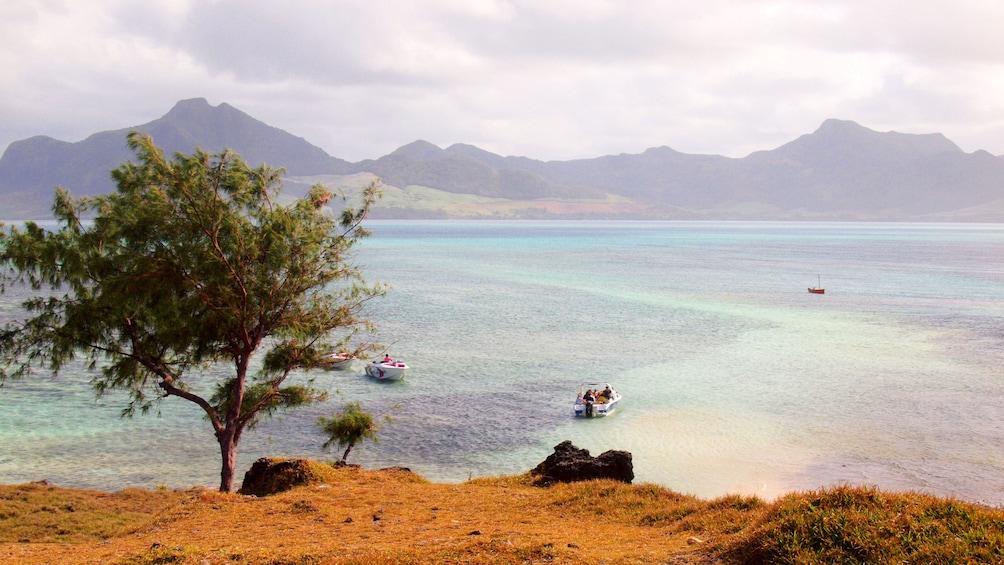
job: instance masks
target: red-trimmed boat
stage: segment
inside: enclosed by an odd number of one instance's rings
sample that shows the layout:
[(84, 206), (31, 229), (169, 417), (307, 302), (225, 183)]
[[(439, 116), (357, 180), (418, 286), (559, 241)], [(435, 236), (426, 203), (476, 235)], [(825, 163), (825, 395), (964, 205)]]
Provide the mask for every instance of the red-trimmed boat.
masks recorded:
[(817, 287), (809, 287), (807, 292), (814, 294), (825, 294), (825, 289), (821, 287), (820, 278), (817, 274)]
[(400, 361), (394, 360), (387, 356), (382, 361), (376, 360), (366, 365), (365, 371), (368, 376), (380, 380), (394, 381), (403, 379), (406, 371), (409, 369), (408, 365)]

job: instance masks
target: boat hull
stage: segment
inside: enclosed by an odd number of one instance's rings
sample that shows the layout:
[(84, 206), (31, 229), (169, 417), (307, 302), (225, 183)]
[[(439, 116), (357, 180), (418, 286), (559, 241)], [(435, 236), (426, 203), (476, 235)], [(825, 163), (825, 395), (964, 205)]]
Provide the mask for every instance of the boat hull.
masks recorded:
[(353, 359), (347, 355), (343, 354), (329, 354), (324, 357), (324, 368), (328, 370), (344, 370), (350, 368)]
[(807, 292), (814, 294), (824, 294), (825, 290), (821, 285), (821, 277), (817, 274), (817, 287), (809, 287)]
[(366, 374), (371, 377), (380, 380), (394, 381), (403, 379), (409, 367), (403, 363), (371, 363), (366, 366)]
[(613, 399), (603, 404), (596, 403), (590, 404), (583, 403), (573, 405), (573, 409), (575, 417), (605, 417), (614, 413), (621, 399), (620, 393), (617, 393)]

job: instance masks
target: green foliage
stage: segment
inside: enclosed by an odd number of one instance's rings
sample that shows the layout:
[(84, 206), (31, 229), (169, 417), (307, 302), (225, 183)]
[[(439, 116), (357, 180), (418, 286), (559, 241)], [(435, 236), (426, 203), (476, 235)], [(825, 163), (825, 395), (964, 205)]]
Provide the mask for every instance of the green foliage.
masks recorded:
[[(118, 188), (114, 194), (75, 200), (64, 189), (57, 189), (53, 212), (61, 228), (50, 232), (33, 223), (0, 234), (0, 264), (4, 284), (27, 284), (37, 295), (23, 303), (28, 317), (0, 328), (0, 380), (28, 376), (36, 366), (56, 372), (79, 357), (97, 374), (92, 381), (98, 394), (117, 388), (130, 393), (124, 415), (147, 411), (163, 397), (178, 396), (202, 407), (224, 452), (222, 489), (232, 490), (232, 456), (243, 430), (279, 409), (296, 407), (325, 397), (322, 392), (283, 384), (294, 370), (316, 367), (324, 354), (354, 341), (357, 355), (373, 347), (359, 341), (359, 333), (373, 329), (360, 315), (365, 302), (386, 292), (382, 285), (367, 285), (351, 260), (352, 246), (368, 233), (360, 226), (379, 192), (374, 184), (363, 191), (360, 209), (346, 208), (335, 217), (327, 206), (334, 195), (318, 184), (304, 198), (286, 206), (278, 205), (281, 169), (251, 168), (235, 153), (175, 155), (169, 160), (148, 136), (132, 132), (127, 139), (138, 159), (111, 172)], [(230, 367), (208, 399), (193, 392), (188, 377), (220, 365)], [(251, 375), (252, 357), (264, 350), (261, 372)]]
[[(322, 431), (328, 436), (328, 440), (322, 445), (322, 449), (327, 449), (334, 444), (347, 447), (340, 461), (344, 463), (353, 447), (364, 439), (369, 439), (379, 443), (378, 435), (379, 426), (371, 414), (363, 410), (359, 402), (349, 402), (342, 411), (333, 417), (319, 417), (317, 422)], [(388, 423), (392, 421), (389, 415), (382, 416)]]
[[(297, 385), (278, 388), (267, 382), (261, 382), (246, 386), (240, 408), (240, 418), (246, 422), (246, 429), (253, 429), (265, 417), (271, 416), (278, 411), (284, 409), (290, 409), (325, 400), (328, 396), (328, 392)], [(228, 412), (233, 398), (231, 391), (235, 385), (233, 378), (218, 384), (216, 392), (211, 399), (211, 403), (224, 413)]]

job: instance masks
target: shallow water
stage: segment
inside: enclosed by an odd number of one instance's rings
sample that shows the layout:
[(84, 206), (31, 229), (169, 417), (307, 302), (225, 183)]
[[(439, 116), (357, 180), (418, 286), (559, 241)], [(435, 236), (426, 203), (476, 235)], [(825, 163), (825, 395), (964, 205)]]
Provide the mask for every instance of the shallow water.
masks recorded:
[[(413, 366), (405, 381), (384, 384), (364, 377), (361, 369), (316, 374), (318, 384), (337, 392), (329, 402), (276, 418), (245, 437), (239, 454), (242, 471), (259, 456), (284, 455), (336, 458), (341, 451), (323, 452), (315, 418), (338, 411), (341, 400), (360, 400), (366, 410), (392, 415), (376, 443), (358, 445), (349, 459), (369, 467), (404, 465), (437, 482), (522, 472), (536, 465), (564, 438), (597, 454), (611, 448), (632, 452), (637, 482), (651, 482), (704, 497), (743, 492), (770, 498), (787, 491), (847, 483), (929, 492), (1004, 505), (1004, 422), (1002, 417), (1004, 346), (1004, 225), (624, 222), (370, 222), (374, 235), (360, 247), (358, 257), (368, 278), (389, 283), (394, 289), (370, 311), (392, 353)], [(95, 402), (84, 372), (11, 383), (0, 389), (0, 482), (11, 483), (47, 478), (59, 485), (111, 489), (133, 486), (216, 484), (220, 458), (209, 427), (194, 407), (175, 398), (161, 405), (161, 417), (116, 418), (124, 397), (113, 393)], [(570, 403), (583, 380), (612, 382), (625, 396), (617, 415), (589, 421), (570, 417)], [(826, 295), (808, 294), (820, 274)], [(0, 315), (11, 315), (9, 294)]]

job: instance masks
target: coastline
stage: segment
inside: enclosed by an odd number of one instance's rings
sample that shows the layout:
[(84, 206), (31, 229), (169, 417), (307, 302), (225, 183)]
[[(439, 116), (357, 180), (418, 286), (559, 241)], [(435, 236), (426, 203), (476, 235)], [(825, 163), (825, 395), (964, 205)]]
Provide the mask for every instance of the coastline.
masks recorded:
[[(597, 454), (612, 447), (633, 452), (638, 479), (706, 498), (732, 493), (764, 496), (839, 484), (867, 484), (890, 490), (915, 490), (996, 505), (1004, 504), (1002, 389), (996, 376), (1004, 358), (1000, 331), (1004, 227), (865, 224), (611, 224), (383, 222), (361, 248), (369, 274), (396, 287), (376, 313), (383, 333), (415, 370), (401, 383), (385, 387), (351, 371), (318, 375), (318, 382), (377, 413), (400, 404), (379, 443), (363, 445), (351, 458), (370, 469), (405, 464), (433, 481), (459, 483), (469, 478), (520, 473), (545, 457), (553, 445), (567, 438)], [(0, 482), (15, 483), (49, 477), (57, 484), (87, 488), (181, 488), (218, 481), (219, 451), (199, 410), (168, 401), (159, 407), (163, 415), (120, 419), (123, 397), (108, 395), (96, 401), (85, 371), (69, 371), (6, 384), (0, 395), (0, 428), (5, 429)], [(324, 458), (315, 419), (340, 409), (333, 400), (264, 423), (241, 441), (238, 469), (267, 454)], [(576, 422), (567, 413), (582, 376), (611, 381), (626, 395), (621, 412), (603, 422)], [(806, 294), (819, 271), (828, 282), (824, 297)]]
[(26, 563), (232, 564), (265, 564), (518, 563), (617, 563), (872, 562), (987, 562), (1004, 552), (1004, 511), (943, 498), (849, 486), (786, 495), (773, 503), (734, 494), (706, 501), (647, 483), (629, 485), (604, 479), (535, 487), (526, 475), (476, 479), (458, 484), (431, 483), (414, 473), (398, 469), (375, 471), (313, 463), (326, 468), (318, 480), (272, 495), (256, 497), (198, 489), (147, 491), (130, 488), (115, 494), (31, 484), (0, 486), (0, 561)]

